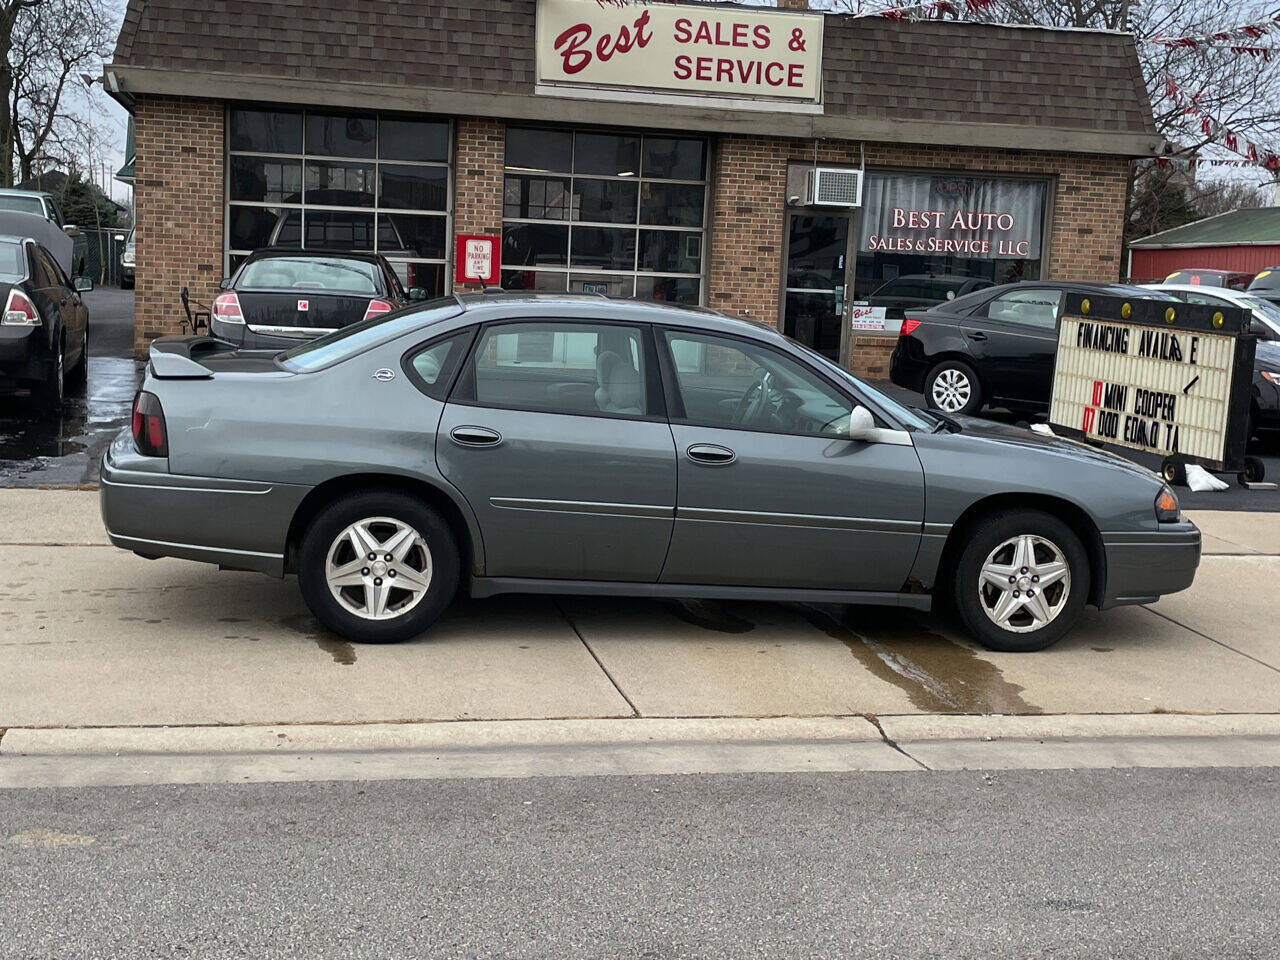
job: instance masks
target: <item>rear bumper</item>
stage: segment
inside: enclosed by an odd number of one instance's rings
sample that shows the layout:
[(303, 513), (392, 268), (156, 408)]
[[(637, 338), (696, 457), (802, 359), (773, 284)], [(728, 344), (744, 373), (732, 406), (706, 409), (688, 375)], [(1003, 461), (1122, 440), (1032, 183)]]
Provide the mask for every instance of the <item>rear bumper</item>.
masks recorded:
[(108, 537), (114, 545), (151, 558), (166, 556), (216, 564), (223, 567), (283, 575), (288, 528), (299, 504), (310, 488), (304, 486), (168, 474), (166, 460), (139, 455), (127, 428), (113, 442), (101, 462), (100, 506)]
[(911, 336), (900, 336), (890, 358), (889, 373), (890, 380), (896, 385), (921, 394), (924, 388), (924, 380), (929, 368), (929, 363), (923, 354), (923, 346)]
[(211, 320), (209, 326), (209, 331), (211, 335), (235, 344), (242, 349), (251, 350), (267, 350), (282, 351), (290, 349), (331, 331), (327, 329), (316, 329), (314, 334), (292, 335), (288, 336), (268, 333), (252, 329), (242, 324), (227, 324)]
[(1102, 608), (1153, 601), (1162, 596), (1186, 589), (1192, 584), (1201, 557), (1201, 533), (1190, 521), (1184, 521), (1157, 531), (1103, 533), (1103, 543), (1106, 560), (1106, 588)]
[(45, 343), (46, 334), (43, 327), (6, 326), (0, 328), (0, 383), (8, 382), (12, 383), (42, 381), (48, 376), (53, 358)]

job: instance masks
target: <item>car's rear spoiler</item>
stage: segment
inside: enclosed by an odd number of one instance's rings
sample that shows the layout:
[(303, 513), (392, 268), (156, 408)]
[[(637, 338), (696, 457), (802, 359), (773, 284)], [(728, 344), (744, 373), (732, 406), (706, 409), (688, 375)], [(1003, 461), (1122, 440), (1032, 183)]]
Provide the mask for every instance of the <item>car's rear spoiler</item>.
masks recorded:
[(155, 340), (150, 346), (149, 357), (151, 372), (155, 377), (165, 379), (205, 379), (213, 377), (213, 372), (197, 361), (196, 357), (235, 347), (213, 337), (201, 336), (182, 337), (168, 337)]

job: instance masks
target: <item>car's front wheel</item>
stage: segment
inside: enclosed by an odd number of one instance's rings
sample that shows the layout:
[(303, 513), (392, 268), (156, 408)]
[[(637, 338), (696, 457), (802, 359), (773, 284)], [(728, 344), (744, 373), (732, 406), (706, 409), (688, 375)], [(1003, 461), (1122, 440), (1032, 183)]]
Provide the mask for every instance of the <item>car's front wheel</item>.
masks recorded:
[(955, 570), (954, 604), (966, 628), (981, 645), (1001, 652), (1027, 652), (1045, 649), (1066, 634), (1079, 620), (1090, 591), (1091, 573), (1086, 552), (1077, 534), (1059, 518), (1036, 510), (1015, 510), (988, 516), (971, 529)]
[(950, 414), (974, 414), (982, 407), (981, 387), (975, 371), (967, 364), (961, 361), (944, 361), (933, 368), (926, 377), (924, 394), (928, 407)]
[(458, 545), (448, 525), (433, 509), (416, 498), (399, 491), (389, 490), (350, 494), (337, 499), (313, 520), (302, 540), (298, 560), (299, 583), (306, 604), (322, 624), (343, 637), (360, 642), (400, 642), (423, 632), (437, 620), (456, 594), (460, 567)]

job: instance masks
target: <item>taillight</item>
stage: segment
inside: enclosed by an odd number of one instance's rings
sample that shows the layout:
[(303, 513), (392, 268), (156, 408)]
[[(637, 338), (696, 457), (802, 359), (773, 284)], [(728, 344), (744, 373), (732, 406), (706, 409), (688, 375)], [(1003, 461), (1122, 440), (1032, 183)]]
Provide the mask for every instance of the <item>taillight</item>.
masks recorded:
[(903, 319), (899, 334), (901, 336), (905, 336), (909, 335), (917, 329), (921, 325), (921, 321), (912, 319)]
[(395, 309), (392, 304), (380, 299), (372, 299), (369, 304), (364, 319), (369, 319), (370, 317), (390, 312)]
[(146, 391), (139, 391), (135, 397), (132, 411), (131, 430), (137, 451), (144, 456), (168, 457), (166, 424), (160, 402), (156, 396)]
[(1155, 513), (1158, 522), (1165, 523), (1178, 522), (1180, 518), (1178, 501), (1176, 496), (1166, 484), (1160, 491), (1155, 502)]
[(211, 310), (211, 320), (232, 324), (244, 324), (244, 318), (237, 294), (233, 292), (228, 292), (219, 295), (214, 299)]
[(14, 288), (10, 293), (6, 303), (2, 319), (4, 324), (8, 325), (29, 326), (38, 326), (42, 323), (40, 316), (31, 300), (24, 293)]

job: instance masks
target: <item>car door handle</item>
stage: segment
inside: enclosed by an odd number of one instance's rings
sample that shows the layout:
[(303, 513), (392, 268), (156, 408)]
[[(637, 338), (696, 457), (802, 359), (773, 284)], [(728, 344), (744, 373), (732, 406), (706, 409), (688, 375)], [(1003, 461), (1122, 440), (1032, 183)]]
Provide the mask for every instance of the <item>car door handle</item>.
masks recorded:
[(486, 427), (469, 425), (462, 425), (451, 429), (450, 438), (459, 445), (474, 447), (490, 447), (499, 444), (503, 438), (499, 433)]
[(987, 339), (987, 335), (980, 331), (967, 333), (969, 338), (976, 341), (983, 341)]
[(687, 448), (686, 453), (688, 458), (698, 464), (720, 466), (731, 464), (736, 460), (736, 453), (728, 448), (713, 444), (693, 444)]

